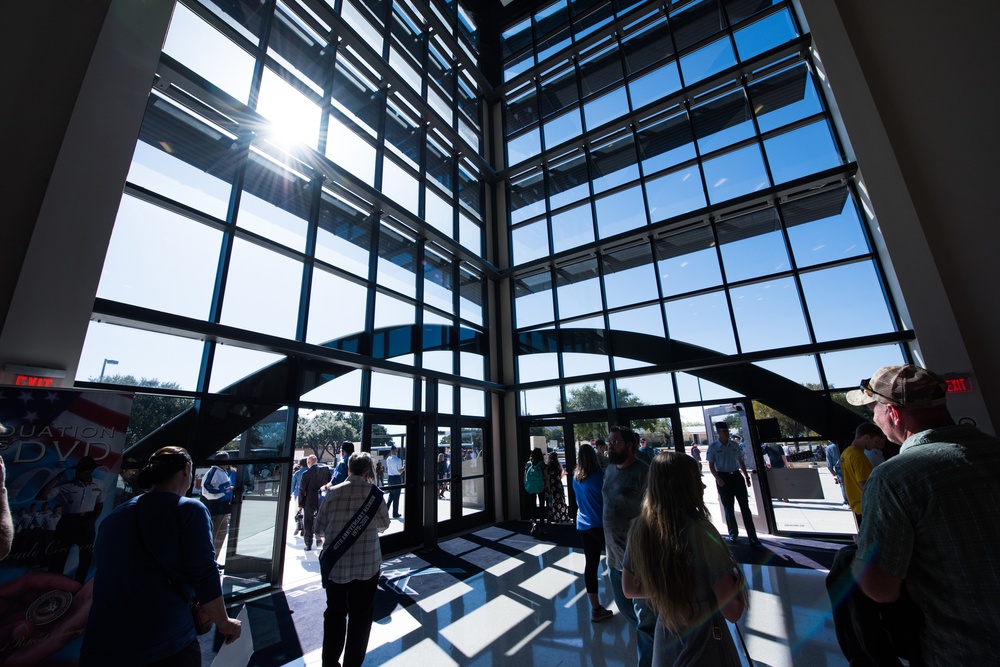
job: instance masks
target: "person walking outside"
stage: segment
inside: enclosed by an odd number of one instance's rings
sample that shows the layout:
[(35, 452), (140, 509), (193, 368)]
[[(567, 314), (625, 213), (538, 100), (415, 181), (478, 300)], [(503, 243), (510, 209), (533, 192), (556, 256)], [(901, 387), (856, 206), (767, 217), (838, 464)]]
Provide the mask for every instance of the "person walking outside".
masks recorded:
[(235, 470), (228, 464), (229, 456), (227, 452), (221, 451), (214, 456), (216, 462), (202, 480), (201, 496), (212, 518), (213, 528), (213, 542), (217, 559), (221, 559), (222, 548), (228, 533), (229, 523), (232, 507), (233, 491), (235, 487), (236, 477)]
[(331, 473), (328, 467), (318, 464), (318, 458), (314, 455), (310, 455), (307, 460), (308, 470), (303, 474), (300, 484), (300, 498), (299, 505), (303, 510), (305, 551), (311, 551), (314, 537), (314, 520), (320, 504), (320, 490), (331, 480)]
[(401, 490), (400, 486), (403, 484), (403, 474), (405, 470), (405, 466), (399, 456), (397, 455), (398, 451), (396, 446), (392, 446), (390, 450), (390, 454), (385, 460), (385, 467), (388, 480), (388, 484), (391, 488), (389, 492), (389, 499), (388, 504), (392, 512), (392, 518), (396, 519), (401, 518), (399, 509)]

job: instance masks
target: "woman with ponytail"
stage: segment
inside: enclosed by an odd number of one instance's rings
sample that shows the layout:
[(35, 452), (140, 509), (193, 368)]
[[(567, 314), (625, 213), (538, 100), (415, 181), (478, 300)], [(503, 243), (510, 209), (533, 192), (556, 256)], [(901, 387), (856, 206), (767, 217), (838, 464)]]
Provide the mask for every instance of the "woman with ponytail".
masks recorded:
[(721, 667), (741, 665), (726, 620), (737, 622), (746, 607), (745, 584), (742, 574), (712, 523), (704, 501), (704, 486), (698, 465), (690, 456), (673, 452), (662, 452), (654, 458), (650, 467), (647, 492), (640, 514), (630, 527), (623, 571), (623, 590), (629, 598), (645, 598), (658, 616), (653, 649), (653, 665)]
[(81, 665), (115, 665), (200, 667), (201, 651), (192, 614), (192, 602), (197, 601), (229, 643), (240, 636), (240, 621), (228, 617), (222, 596), (221, 583), (212, 540), (212, 523), (206, 506), (198, 500), (187, 496), (192, 484), (192, 460), (186, 449), (166, 446), (157, 451), (137, 476), (137, 486), (147, 492), (118, 506), (100, 525), (95, 544), (96, 572), (93, 579), (93, 599), (81, 653)]

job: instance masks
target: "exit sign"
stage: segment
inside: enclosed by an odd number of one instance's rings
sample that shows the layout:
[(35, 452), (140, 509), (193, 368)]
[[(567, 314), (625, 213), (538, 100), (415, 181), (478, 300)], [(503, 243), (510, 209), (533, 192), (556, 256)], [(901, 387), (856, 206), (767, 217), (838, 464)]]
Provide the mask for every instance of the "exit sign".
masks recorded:
[(55, 379), (56, 378), (25, 375), (20, 374), (16, 376), (14, 384), (20, 386), (27, 386), (44, 388), (53, 386)]
[(967, 375), (963, 375), (959, 376), (950, 376), (944, 378), (947, 385), (947, 393), (961, 393), (972, 392), (971, 376)]

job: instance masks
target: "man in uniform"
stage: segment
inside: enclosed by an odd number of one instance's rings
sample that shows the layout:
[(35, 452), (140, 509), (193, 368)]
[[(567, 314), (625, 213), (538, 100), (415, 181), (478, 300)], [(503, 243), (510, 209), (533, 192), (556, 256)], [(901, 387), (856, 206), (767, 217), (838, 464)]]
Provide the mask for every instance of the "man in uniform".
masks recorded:
[(41, 488), (36, 498), (43, 501), (58, 498), (63, 514), (56, 526), (48, 567), (49, 572), (63, 574), (69, 552), (73, 545), (77, 545), (79, 550), (79, 560), (74, 579), (81, 583), (85, 581), (89, 572), (96, 533), (96, 521), (102, 512), (105, 499), (105, 488), (93, 479), (93, 472), (97, 467), (96, 459), (86, 455), (76, 463), (74, 479), (68, 479), (66, 473), (70, 468), (61, 471)]
[(754, 546), (760, 546), (749, 506), (747, 488), (752, 484), (745, 463), (743, 451), (736, 442), (730, 440), (728, 425), (724, 422), (716, 422), (716, 429), (718, 438), (709, 445), (706, 456), (711, 474), (715, 477), (720, 498), (723, 504), (730, 542), (737, 542), (739, 531), (735, 515), (734, 504), (738, 501), (750, 544)]

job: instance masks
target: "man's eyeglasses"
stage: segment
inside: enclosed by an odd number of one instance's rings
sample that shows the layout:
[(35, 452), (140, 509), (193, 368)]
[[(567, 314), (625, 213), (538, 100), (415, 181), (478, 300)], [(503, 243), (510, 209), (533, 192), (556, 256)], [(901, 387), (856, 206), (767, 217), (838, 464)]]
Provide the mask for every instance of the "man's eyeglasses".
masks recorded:
[(897, 399), (885, 395), (874, 390), (871, 386), (871, 378), (861, 380), (860, 385), (860, 389), (870, 397), (878, 396), (887, 400), (890, 404), (905, 407), (903, 402)]

